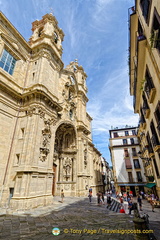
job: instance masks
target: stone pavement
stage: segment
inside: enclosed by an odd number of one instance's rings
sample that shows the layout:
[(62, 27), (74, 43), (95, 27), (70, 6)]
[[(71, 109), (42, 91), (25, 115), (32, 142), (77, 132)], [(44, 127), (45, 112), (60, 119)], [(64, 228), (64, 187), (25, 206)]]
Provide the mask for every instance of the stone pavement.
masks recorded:
[[(105, 239), (112, 240), (122, 239), (129, 240), (133, 240), (135, 235), (131, 233), (127, 234), (108, 232), (114, 230), (134, 230), (133, 215), (123, 214), (113, 212), (108, 210), (105, 205), (97, 206), (96, 198), (95, 197), (90, 205), (87, 198), (70, 198), (65, 196), (64, 203), (59, 202), (60, 198), (58, 197), (54, 197), (53, 205), (51, 206), (38, 208), (34, 210), (20, 211), (21, 210), (13, 212), (8, 208), (7, 212), (1, 211), (0, 218), (0, 239), (10, 240), (24, 240), (22, 239), (31, 240), (35, 240), (39, 239), (44, 240), (50, 240), (54, 239), (59, 240), (73, 240), (71, 239), (79, 240), (77, 239), (86, 240), (101, 240)], [(155, 209), (155, 213), (153, 213), (149, 210), (147, 201), (143, 206), (145, 211), (150, 215), (153, 226), (158, 230), (158, 223), (160, 219), (159, 211), (160, 209)], [(56, 236), (52, 234), (52, 229), (57, 226), (60, 230), (60, 235)], [(157, 219), (153, 218), (157, 215)], [(160, 238), (156, 238), (159, 240)]]

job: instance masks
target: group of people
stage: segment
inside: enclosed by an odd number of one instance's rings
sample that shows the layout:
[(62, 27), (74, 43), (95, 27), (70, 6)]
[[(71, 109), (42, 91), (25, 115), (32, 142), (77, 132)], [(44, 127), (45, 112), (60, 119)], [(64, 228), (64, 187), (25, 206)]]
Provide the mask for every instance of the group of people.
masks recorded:
[[(121, 209), (125, 209), (124, 208), (124, 201), (127, 201), (128, 202), (128, 206), (129, 214), (131, 214), (132, 210), (134, 210), (133, 193), (131, 190), (129, 193), (123, 192), (125, 193), (121, 193), (121, 192), (116, 194), (116, 196), (119, 200), (121, 204)], [(137, 195), (137, 203), (139, 207), (139, 210), (142, 211), (143, 211), (142, 208), (142, 200), (146, 198), (147, 194), (146, 194), (142, 191), (140, 191)], [(154, 200), (157, 200), (157, 196), (156, 198), (152, 192), (152, 194), (148, 196), (151, 198), (150, 203), (152, 208), (152, 212), (154, 212)], [(120, 211), (121, 212), (123, 210), (120, 210)]]
[[(112, 200), (111, 199), (112, 192), (113, 191), (110, 190), (106, 191), (105, 195), (104, 193), (101, 191), (100, 191), (96, 194), (97, 196), (97, 203), (98, 205), (105, 204), (105, 196), (106, 194), (107, 198), (107, 209), (110, 205)], [(90, 204), (92, 201), (92, 188), (89, 188), (89, 193), (88, 195)]]

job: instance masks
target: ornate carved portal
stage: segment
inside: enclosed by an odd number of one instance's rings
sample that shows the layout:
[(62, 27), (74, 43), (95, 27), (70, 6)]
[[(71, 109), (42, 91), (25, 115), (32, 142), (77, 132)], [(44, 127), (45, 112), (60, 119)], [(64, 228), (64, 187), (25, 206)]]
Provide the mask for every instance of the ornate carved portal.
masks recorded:
[(75, 180), (75, 164), (77, 151), (76, 146), (76, 135), (74, 127), (70, 124), (63, 124), (59, 126), (56, 132), (55, 139), (54, 151), (54, 155), (53, 159), (55, 165), (56, 163), (58, 167), (58, 183), (73, 183)]

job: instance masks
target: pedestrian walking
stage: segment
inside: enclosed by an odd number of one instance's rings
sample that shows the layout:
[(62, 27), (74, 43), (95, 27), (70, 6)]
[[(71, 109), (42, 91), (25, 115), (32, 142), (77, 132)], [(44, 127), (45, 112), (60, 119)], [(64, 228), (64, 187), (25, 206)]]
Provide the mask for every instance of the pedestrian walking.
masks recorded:
[(133, 196), (133, 192), (134, 191), (130, 190), (129, 195), (132, 199)]
[(97, 194), (97, 202), (99, 206), (101, 202), (101, 193), (100, 190)]
[(93, 192), (89, 191), (89, 196), (88, 194), (89, 200), (90, 204), (92, 200), (92, 193)]
[(124, 192), (123, 197), (124, 197), (124, 201), (128, 200), (127, 199), (127, 194), (128, 193)]
[(62, 188), (61, 193), (61, 201), (63, 204), (64, 197), (64, 193)]
[(144, 198), (145, 200), (144, 193), (142, 190), (140, 193), (142, 197), (143, 200)]
[(102, 203), (104, 204), (104, 194), (105, 193), (101, 192)]
[(152, 208), (152, 212), (154, 212), (154, 206), (155, 208), (154, 202), (155, 201), (151, 199), (150, 202)]
[(142, 211), (142, 200), (140, 194), (139, 196), (138, 194), (137, 201), (139, 205), (140, 211)]
[(89, 190), (89, 194), (91, 192), (92, 194), (92, 188), (90, 186)]
[(128, 203), (129, 214), (131, 214), (131, 212), (133, 209), (133, 203), (131, 199)]
[(107, 208), (109, 208), (111, 204), (111, 200), (112, 201), (110, 196), (107, 196)]

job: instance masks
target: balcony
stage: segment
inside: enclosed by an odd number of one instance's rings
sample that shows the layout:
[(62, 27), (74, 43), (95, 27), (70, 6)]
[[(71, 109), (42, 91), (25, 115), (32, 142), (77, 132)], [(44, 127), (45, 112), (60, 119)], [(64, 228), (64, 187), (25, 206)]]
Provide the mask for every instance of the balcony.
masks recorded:
[(129, 178), (128, 181), (128, 182), (133, 183), (135, 182), (133, 178)]
[(126, 169), (132, 169), (132, 165), (130, 164), (126, 164)]
[(146, 119), (148, 119), (150, 114), (150, 109), (149, 108), (147, 103), (147, 105), (145, 104), (144, 104), (142, 109), (143, 111), (143, 113)]
[(146, 176), (149, 182), (153, 182), (154, 180), (154, 176)]
[(157, 128), (160, 135), (160, 119), (157, 126)]
[(136, 152), (134, 152), (133, 154), (132, 152), (132, 157), (137, 157), (138, 156)]
[(141, 169), (140, 163), (139, 165), (134, 165), (134, 168), (137, 169)]
[(160, 150), (160, 145), (157, 135), (153, 134), (155, 135), (152, 135), (151, 141), (152, 143), (153, 149), (155, 152), (159, 152)]
[(156, 89), (154, 88), (152, 88), (150, 92), (149, 101), (149, 103), (153, 103), (156, 93)]
[(154, 86), (153, 81), (151, 77), (148, 77), (148, 74), (147, 77), (144, 88), (144, 90), (146, 93), (147, 94), (149, 103), (153, 103), (156, 93), (156, 90)]
[(142, 183), (144, 181), (143, 178), (133, 178), (129, 177), (128, 180), (129, 183)]
[(137, 182), (143, 182), (143, 179), (141, 178), (137, 178)]
[(139, 120), (139, 124), (142, 129), (145, 129), (146, 125), (146, 122), (143, 115), (142, 114)]

